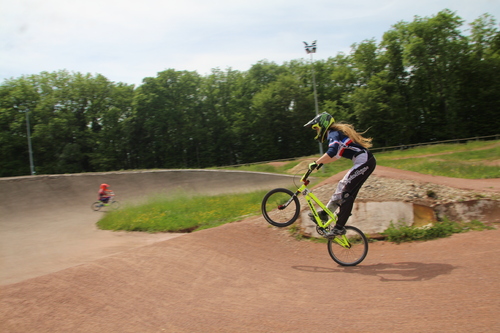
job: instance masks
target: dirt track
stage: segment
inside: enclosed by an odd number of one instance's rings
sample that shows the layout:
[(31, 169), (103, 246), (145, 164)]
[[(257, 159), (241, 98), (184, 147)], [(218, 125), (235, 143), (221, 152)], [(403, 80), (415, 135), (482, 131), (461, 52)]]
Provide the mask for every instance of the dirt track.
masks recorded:
[[(52, 273), (0, 287), (0, 331), (8, 332), (331, 332), (339, 330), (353, 332), (500, 332), (499, 301), (500, 230), (467, 233), (429, 242), (396, 245), (384, 242), (372, 243), (367, 259), (360, 265), (352, 268), (339, 267), (328, 256), (326, 245), (294, 240), (285, 232), (267, 225), (261, 217), (250, 219), (144, 246), (135, 246), (128, 250)], [(461, 182), (455, 179), (450, 184), (460, 187), (477, 187), (499, 192), (500, 179), (483, 182)], [(388, 168), (380, 168), (375, 172), (386, 172), (380, 176), (395, 177)], [(411, 173), (397, 173), (401, 177), (422, 177)], [(451, 180), (429, 177), (434, 182)]]

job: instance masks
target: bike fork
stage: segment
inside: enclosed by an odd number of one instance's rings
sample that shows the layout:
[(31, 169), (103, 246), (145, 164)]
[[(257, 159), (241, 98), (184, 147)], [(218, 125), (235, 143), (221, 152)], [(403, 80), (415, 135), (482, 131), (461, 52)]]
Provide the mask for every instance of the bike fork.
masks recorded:
[(283, 210), (287, 208), (288, 206), (294, 199), (297, 195), (297, 193), (295, 193), (287, 202), (281, 205), (278, 205), (278, 209), (281, 210)]
[(340, 236), (342, 237), (334, 237), (332, 240), (341, 246), (347, 249), (351, 248), (352, 245), (351, 244), (345, 235)]

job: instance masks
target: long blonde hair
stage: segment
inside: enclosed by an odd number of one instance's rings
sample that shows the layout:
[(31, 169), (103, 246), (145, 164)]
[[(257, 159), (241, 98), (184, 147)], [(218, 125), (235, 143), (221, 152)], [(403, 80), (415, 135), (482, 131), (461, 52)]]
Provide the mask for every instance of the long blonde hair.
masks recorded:
[(366, 131), (361, 133), (357, 132), (352, 125), (344, 123), (335, 123), (330, 126), (330, 129), (343, 132), (346, 135), (356, 143), (362, 146), (367, 149), (372, 147), (372, 138), (367, 138), (363, 137), (363, 134), (367, 132)]

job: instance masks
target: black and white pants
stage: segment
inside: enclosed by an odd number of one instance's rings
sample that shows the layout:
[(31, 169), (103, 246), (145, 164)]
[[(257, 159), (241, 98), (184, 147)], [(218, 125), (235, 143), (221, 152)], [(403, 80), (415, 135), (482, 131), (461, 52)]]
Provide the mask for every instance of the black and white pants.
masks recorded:
[(368, 151), (353, 158), (354, 165), (346, 174), (338, 184), (335, 192), (332, 196), (330, 202), (334, 202), (340, 204), (340, 209), (338, 213), (338, 219), (336, 225), (343, 227), (346, 223), (352, 212), (354, 201), (360, 189), (366, 180), (372, 173), (376, 166), (376, 158)]

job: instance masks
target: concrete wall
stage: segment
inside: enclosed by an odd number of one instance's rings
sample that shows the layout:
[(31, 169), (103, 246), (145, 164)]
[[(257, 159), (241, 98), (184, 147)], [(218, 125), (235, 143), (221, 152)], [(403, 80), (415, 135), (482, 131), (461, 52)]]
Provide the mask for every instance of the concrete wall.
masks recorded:
[[(352, 215), (346, 224), (360, 228), (366, 234), (372, 234), (384, 232), (390, 225), (392, 221), (395, 224), (402, 223), (405, 225), (419, 227), (432, 223), (439, 219), (448, 218), (453, 221), (458, 221), (469, 222), (473, 220), (478, 220), (484, 223), (500, 223), (500, 201), (490, 200), (474, 200), (463, 202), (454, 202), (431, 207), (400, 201), (374, 202), (358, 202), (354, 204)], [(301, 232), (308, 237), (320, 237), (316, 231), (316, 226), (310, 219), (308, 215), (309, 209), (304, 209), (301, 214)]]
[(439, 205), (435, 208), (437, 214), (439, 218), (447, 217), (452, 220), (459, 221), (469, 222), (473, 220), (478, 220), (483, 222), (500, 223), (500, 201), (490, 200), (485, 199), (483, 200), (475, 200), (460, 202), (456, 202)]
[[(352, 215), (349, 219), (347, 224), (357, 227), (366, 234), (381, 233), (389, 227), (391, 222), (397, 223), (401, 222), (407, 225), (413, 225), (414, 219), (413, 204), (408, 202), (394, 201), (389, 201), (385, 202), (359, 202), (354, 204)], [(301, 214), (301, 230), (303, 234), (309, 237), (320, 237), (316, 231), (316, 225), (312, 222), (308, 216), (309, 210), (303, 210)]]

